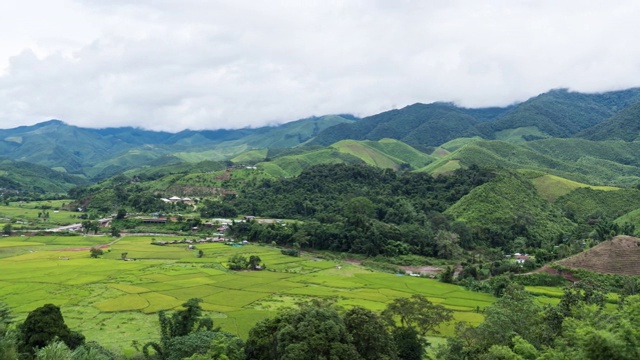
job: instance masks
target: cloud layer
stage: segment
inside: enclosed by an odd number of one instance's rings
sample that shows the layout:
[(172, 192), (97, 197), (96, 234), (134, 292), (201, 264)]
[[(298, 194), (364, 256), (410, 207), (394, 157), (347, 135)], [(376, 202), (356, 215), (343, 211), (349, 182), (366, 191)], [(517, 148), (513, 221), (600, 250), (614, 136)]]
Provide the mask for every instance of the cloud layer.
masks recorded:
[(7, 128), (54, 118), (85, 127), (134, 126), (157, 130), (236, 128), (284, 122), (314, 115), (349, 113), (363, 116), (418, 102), (451, 101), (470, 107), (506, 105), (557, 87), (593, 92), (640, 86), (640, 49), (634, 36), (640, 32), (640, 4), (636, 1), (473, 1), (340, 1), (334, 0), (314, 1), (207, 1), (195, 0), (173, 1), (96, 1), (53, 0), (46, 2), (30, 0), (15, 6), (0, 27), (11, 38), (0, 47), (0, 104), (0, 127)]

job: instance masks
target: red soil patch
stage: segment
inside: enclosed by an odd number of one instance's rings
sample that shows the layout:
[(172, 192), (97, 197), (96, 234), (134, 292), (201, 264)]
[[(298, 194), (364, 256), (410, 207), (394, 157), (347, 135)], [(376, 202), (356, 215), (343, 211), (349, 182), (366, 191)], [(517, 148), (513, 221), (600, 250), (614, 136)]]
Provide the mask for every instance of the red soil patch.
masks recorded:
[(569, 271), (561, 271), (557, 270), (546, 265), (528, 274), (539, 273), (543, 273), (541, 272), (547, 273), (551, 275), (559, 275), (572, 282), (575, 282), (580, 280)]
[(225, 171), (225, 172), (221, 174), (214, 177), (214, 179), (219, 180), (229, 180), (231, 177), (231, 173), (229, 171)]

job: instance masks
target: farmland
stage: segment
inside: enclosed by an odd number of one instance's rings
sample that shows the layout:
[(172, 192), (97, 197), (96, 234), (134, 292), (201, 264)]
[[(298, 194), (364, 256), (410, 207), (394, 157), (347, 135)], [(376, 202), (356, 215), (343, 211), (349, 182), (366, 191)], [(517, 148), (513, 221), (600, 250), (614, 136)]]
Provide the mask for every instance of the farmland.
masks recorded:
[[(234, 247), (213, 243), (196, 245), (205, 255), (198, 259), (195, 251), (187, 250), (185, 245), (158, 246), (150, 245), (152, 238), (144, 236), (127, 236), (113, 243), (101, 258), (90, 258), (88, 247), (111, 242), (113, 238), (74, 236), (3, 237), (0, 241), (0, 300), (7, 303), (20, 319), (39, 306), (50, 302), (60, 306), (69, 326), (84, 333), (88, 340), (95, 340), (108, 347), (131, 351), (131, 340), (143, 343), (157, 338), (157, 311), (175, 309), (191, 297), (203, 298), (202, 306), (224, 330), (246, 337), (250, 328), (261, 319), (272, 316), (279, 309), (313, 297), (335, 298), (338, 304), (345, 307), (358, 305), (380, 311), (394, 298), (420, 294), (455, 311), (455, 320), (478, 324), (484, 319), (478, 311), (491, 304), (495, 298), (485, 294), (470, 292), (458, 286), (441, 283), (435, 280), (375, 272), (353, 264), (311, 256), (293, 257), (281, 255), (278, 248), (253, 245)], [(226, 260), (235, 253), (260, 256), (268, 270), (235, 272), (226, 270)], [(453, 334), (453, 323), (442, 329), (444, 336)], [(123, 253), (129, 258), (136, 261), (122, 261)]]
[[(51, 200), (47, 201), (14, 202), (9, 205), (0, 205), (0, 224), (14, 222), (13, 229), (20, 229), (23, 227), (30, 229), (45, 229), (58, 226), (81, 222), (82, 220), (77, 217), (80, 213), (61, 210), (59, 208), (70, 202), (70, 200)], [(42, 215), (46, 212), (46, 217)]]

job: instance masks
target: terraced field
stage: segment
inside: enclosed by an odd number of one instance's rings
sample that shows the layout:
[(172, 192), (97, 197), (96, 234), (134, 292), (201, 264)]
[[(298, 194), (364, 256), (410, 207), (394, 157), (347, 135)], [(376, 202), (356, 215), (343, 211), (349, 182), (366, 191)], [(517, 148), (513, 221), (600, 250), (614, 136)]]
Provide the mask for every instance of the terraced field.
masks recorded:
[[(256, 321), (273, 315), (277, 309), (314, 297), (333, 297), (344, 307), (359, 305), (379, 311), (394, 298), (420, 294), (455, 311), (455, 319), (478, 325), (484, 318), (478, 311), (495, 301), (492, 296), (467, 291), (460, 287), (428, 279), (374, 272), (355, 265), (305, 256), (297, 258), (281, 255), (278, 249), (248, 244), (239, 248), (217, 244), (197, 245), (205, 257), (195, 258), (196, 251), (187, 250), (185, 245), (158, 246), (150, 245), (151, 237), (125, 237), (113, 244), (101, 259), (90, 258), (86, 247), (111, 241), (108, 237), (41, 237), (12, 237), (0, 239), (0, 253), (6, 253), (0, 260), (0, 300), (7, 303), (21, 319), (32, 310), (47, 303), (59, 305), (68, 324), (84, 333), (89, 340), (96, 340), (109, 347), (130, 351), (132, 339), (142, 343), (157, 338), (157, 311), (174, 309), (191, 297), (203, 298), (203, 308), (209, 312), (217, 325), (228, 331), (245, 336)], [(263, 271), (232, 272), (226, 269), (226, 260), (235, 253), (259, 256), (268, 268)], [(453, 323), (441, 329), (445, 335), (453, 333)], [(70, 249), (86, 249), (71, 251), (60, 248), (67, 243)], [(136, 261), (122, 261), (123, 252), (129, 258)]]

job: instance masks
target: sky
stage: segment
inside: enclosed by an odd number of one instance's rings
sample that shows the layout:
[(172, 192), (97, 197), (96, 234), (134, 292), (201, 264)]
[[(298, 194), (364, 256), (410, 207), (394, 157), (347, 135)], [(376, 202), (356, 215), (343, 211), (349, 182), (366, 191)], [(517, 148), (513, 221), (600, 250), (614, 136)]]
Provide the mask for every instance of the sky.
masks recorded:
[(558, 0), (415, 0), (259, 0), (144, 0), (136, 1), (114, 0), (0, 0), (0, 128), (10, 128), (58, 118), (71, 125), (96, 128), (128, 126), (167, 131), (254, 127), (277, 124), (313, 116), (347, 113), (362, 117), (417, 103), (452, 102), (465, 107), (506, 106), (558, 87), (583, 92), (600, 92), (640, 86), (640, 48), (637, 36), (640, 32), (640, 1)]

